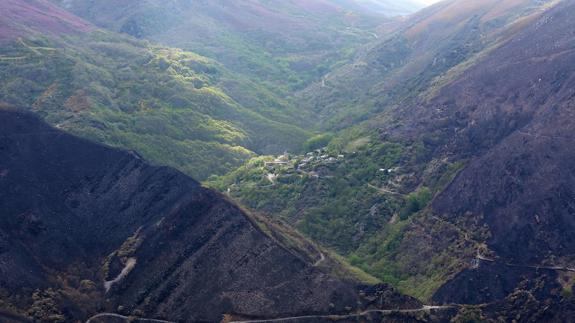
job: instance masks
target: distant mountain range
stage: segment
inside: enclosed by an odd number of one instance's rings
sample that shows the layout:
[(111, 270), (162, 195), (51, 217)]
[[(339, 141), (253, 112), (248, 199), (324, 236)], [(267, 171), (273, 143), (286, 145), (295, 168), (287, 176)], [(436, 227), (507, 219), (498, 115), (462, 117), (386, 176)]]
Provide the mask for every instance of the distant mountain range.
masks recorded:
[(362, 10), (368, 13), (375, 13), (387, 16), (406, 15), (411, 14), (425, 7), (423, 2), (414, 0), (404, 1), (382, 0), (355, 0), (351, 1), (345, 0), (335, 0), (333, 1), (345, 7), (348, 7), (357, 10)]

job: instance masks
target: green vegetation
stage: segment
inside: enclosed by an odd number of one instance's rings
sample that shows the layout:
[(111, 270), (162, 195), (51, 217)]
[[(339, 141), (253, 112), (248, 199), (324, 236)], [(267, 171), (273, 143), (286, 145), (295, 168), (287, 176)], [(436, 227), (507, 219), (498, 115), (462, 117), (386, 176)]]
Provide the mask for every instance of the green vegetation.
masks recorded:
[(406, 198), (406, 204), (400, 212), (400, 219), (405, 220), (410, 216), (424, 209), (431, 200), (432, 198), (432, 194), (429, 188), (423, 187), (414, 192), (409, 194)]
[(313, 137), (309, 139), (304, 143), (303, 148), (305, 152), (310, 152), (314, 150), (320, 149), (327, 146), (331, 141), (334, 137), (334, 135), (330, 133), (326, 133), (324, 134), (320, 134)]
[[(305, 131), (291, 124), (297, 123), (290, 105), (264, 88), (255, 86), (246, 91), (250, 83), (236, 78), (218, 63), (196, 54), (176, 49), (150, 46), (146, 43), (98, 31), (90, 37), (70, 38), (64, 40), (30, 39), (3, 45), (0, 51), (2, 57), (21, 57), (17, 60), (0, 61), (0, 95), (5, 103), (33, 110), (58, 127), (105, 144), (138, 151), (142, 156), (154, 163), (173, 166), (201, 180), (212, 174), (223, 174), (240, 165), (256, 153), (277, 153), (284, 150), (298, 150), (310, 135)], [(241, 101), (249, 104), (247, 108), (227, 94), (239, 90), (243, 92)], [(236, 83), (245, 84), (228, 91)]]
[(396, 175), (389, 170), (397, 166), (403, 152), (402, 145), (393, 143), (378, 143), (374, 140), (355, 153), (343, 156), (336, 151), (324, 150), (302, 156), (293, 157), (286, 166), (265, 166), (274, 159), (270, 157), (257, 157), (228, 175), (218, 178), (212, 178), (208, 184), (223, 191), (229, 191), (233, 197), (249, 208), (276, 216), (293, 225), (302, 232), (327, 247), (346, 253), (356, 248), (363, 239), (372, 235), (388, 221), (403, 202), (397, 195), (382, 193), (379, 187), (392, 182)]
[[(76, 14), (111, 30), (124, 32), (141, 39), (146, 39), (195, 52), (220, 62), (237, 75), (243, 75), (248, 80), (283, 96), (289, 95), (320, 79), (335, 67), (345, 64), (352, 58), (359, 46), (374, 38), (374, 31), (386, 18), (359, 10), (351, 11), (342, 4), (335, 11), (332, 3), (315, 6), (291, 1), (283, 2), (253, 1), (248, 4), (231, 3), (226, 5), (211, 1), (170, 3), (169, 9), (152, 1), (141, 2), (134, 6), (127, 3), (118, 4), (110, 0), (103, 0), (70, 7)], [(111, 5), (123, 14), (109, 14)], [(301, 109), (300, 114), (306, 114), (305, 110)]]
[(242, 209), (256, 225), (267, 235), (281, 245), (288, 249), (294, 254), (298, 255), (335, 276), (345, 280), (352, 280), (367, 284), (376, 284), (381, 282), (378, 279), (370, 275), (359, 268), (352, 265), (344, 258), (336, 253), (317, 246), (316, 244), (305, 238), (298, 232), (290, 226), (285, 224), (279, 219), (261, 215), (250, 210)]
[[(402, 292), (425, 300), (454, 273), (464, 266), (460, 260), (475, 251), (476, 245), (468, 242), (465, 237), (474, 235), (463, 233), (458, 226), (439, 220), (428, 211), (428, 206), (434, 196), (449, 184), (464, 166), (463, 162), (433, 162), (434, 170), (420, 180), (414, 180), (416, 174), (422, 174), (429, 163), (429, 152), (434, 142), (383, 142), (374, 134), (360, 127), (354, 127), (335, 135), (320, 135), (310, 139), (306, 154), (277, 158), (270, 156), (256, 157), (228, 175), (210, 178), (208, 185), (227, 193), (234, 199), (251, 209), (288, 223), (325, 248), (333, 250), (352, 266), (384, 282), (392, 284)], [(460, 227), (469, 228), (471, 224), (461, 224)], [(274, 163), (282, 160), (288, 162), (281, 164)], [(423, 255), (427, 261), (420, 261)], [(474, 232), (483, 232), (481, 228)], [(331, 138), (328, 144), (326, 138)]]

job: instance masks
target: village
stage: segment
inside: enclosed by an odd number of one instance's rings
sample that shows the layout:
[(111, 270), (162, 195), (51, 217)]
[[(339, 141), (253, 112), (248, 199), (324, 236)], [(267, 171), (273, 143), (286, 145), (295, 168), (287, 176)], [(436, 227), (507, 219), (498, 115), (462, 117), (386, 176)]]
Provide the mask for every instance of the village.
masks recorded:
[[(279, 156), (275, 157), (275, 159), (264, 162), (264, 167), (267, 172), (266, 177), (271, 184), (275, 184), (278, 179), (295, 176), (305, 176), (316, 179), (323, 178), (328, 178), (332, 177), (331, 172), (336, 166), (346, 161), (346, 156), (342, 154), (333, 154), (323, 148), (309, 152), (304, 155), (291, 155), (287, 152)], [(382, 175), (390, 175), (399, 171), (399, 167), (389, 169), (385, 168), (378, 169), (377, 172)], [(354, 151), (352, 155), (356, 154)]]
[(266, 178), (273, 184), (275, 184), (277, 179), (283, 177), (289, 177), (297, 175), (302, 176), (307, 176), (312, 178), (329, 177), (328, 172), (329, 167), (345, 161), (345, 156), (340, 154), (338, 155), (329, 154), (326, 149), (318, 149), (303, 155), (299, 155), (293, 156), (286, 152), (273, 160), (264, 162), (264, 167), (268, 172)]

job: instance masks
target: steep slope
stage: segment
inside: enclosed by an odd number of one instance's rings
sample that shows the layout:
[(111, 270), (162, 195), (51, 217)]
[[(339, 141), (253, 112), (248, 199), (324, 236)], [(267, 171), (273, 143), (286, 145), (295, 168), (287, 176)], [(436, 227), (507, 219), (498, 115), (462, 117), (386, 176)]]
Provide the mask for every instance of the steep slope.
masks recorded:
[[(492, 244), (503, 257), (521, 262), (537, 262), (552, 254), (558, 257), (573, 250), (575, 229), (569, 200), (574, 193), (569, 188), (573, 180), (570, 143), (573, 124), (572, 119), (574, 99), (575, 71), (570, 63), (575, 57), (573, 22), (567, 17), (575, 11), (575, 7), (567, 1), (537, 20), (534, 24), (517, 35), (513, 40), (495, 52), (477, 66), (466, 71), (464, 76), (442, 91), (435, 104), (445, 108), (441, 115), (458, 115), (457, 125), (448, 123), (444, 129), (445, 133), (457, 133), (447, 142), (449, 150), (464, 154), (483, 155), (473, 162), (442, 195), (435, 204), (436, 212), (454, 215), (469, 212), (485, 215), (494, 235)], [(432, 115), (431, 120), (442, 118), (438, 114)], [(495, 76), (501, 74), (507, 75), (504, 79)], [(501, 223), (497, 218), (504, 218), (506, 223)], [(466, 93), (465, 97), (458, 96), (457, 93)], [(457, 201), (466, 200), (465, 206)]]
[(2, 110), (0, 114), (0, 202), (0, 279), (2, 307), (22, 312), (38, 321), (69, 321), (102, 311), (182, 321), (220, 321), (223, 314), (244, 315), (251, 317), (277, 317), (310, 314), (347, 313), (362, 303), (368, 307), (371, 293), (385, 292), (385, 306), (419, 308), (417, 301), (400, 296), (383, 286), (366, 289), (361, 299), (352, 281), (344, 282), (331, 277), (308, 260), (305, 252), (287, 249), (268, 236), (245, 213), (216, 193), (201, 187), (199, 183), (172, 169), (149, 166), (134, 153), (110, 149), (72, 136), (52, 128), (30, 115)]
[(495, 1), (452, 0), (438, 3), (415, 14), (399, 24), (386, 24), (382, 26), (386, 31), (381, 39), (363, 50), (353, 63), (347, 64), (327, 75), (319, 82), (302, 91), (299, 95), (308, 108), (316, 112), (325, 129), (340, 129), (351, 126), (404, 101), (412, 98), (422, 91), (427, 90), (448, 71), (461, 63), (484, 53), (513, 33), (513, 28), (520, 28), (530, 14), (544, 6), (551, 1), (524, 0), (516, 1)]
[[(519, 316), (526, 321), (548, 320), (562, 322), (572, 313), (573, 257), (572, 168), (570, 143), (573, 97), (573, 21), (567, 17), (573, 14), (574, 6), (572, 0), (559, 3), (547, 3), (511, 24), (501, 24), (485, 47), (470, 55), (464, 55), (428, 81), (413, 87), (414, 93), (392, 99), (375, 96), (386, 111), (361, 126), (339, 133), (322, 153), (293, 158), (294, 168), (273, 169), (253, 162), (215, 184), (251, 207), (290, 218), (309, 236), (345, 254), (355, 265), (413, 295), (443, 303), (479, 304), (477, 320)], [(478, 10), (478, 18), (484, 12), (481, 6), (461, 15), (459, 9), (471, 2), (461, 1), (441, 4), (432, 8), (442, 15), (427, 17), (428, 21), (441, 21), (445, 4), (459, 10), (452, 13), (454, 21), (464, 22)], [(513, 7), (502, 15), (510, 18), (525, 7)], [(271, 189), (265, 175), (274, 174), (275, 185)], [(392, 91), (403, 92), (404, 88), (389, 85)], [(402, 73), (396, 71), (388, 79), (388, 83)], [(364, 98), (356, 97), (356, 106), (365, 103)], [(434, 68), (432, 64), (422, 67), (425, 73)], [(438, 40), (437, 48), (446, 45)]]
[[(176, 167), (201, 180), (213, 174), (224, 173), (237, 166), (254, 153), (267, 153), (298, 149), (308, 136), (307, 132), (293, 125), (300, 116), (290, 104), (269, 90), (230, 72), (217, 62), (193, 53), (171, 48), (153, 46), (146, 42), (96, 29), (47, 2), (12, 0), (1, 4), (9, 14), (2, 17), (2, 30), (11, 30), (10, 36), (2, 40), (0, 51), (0, 101), (17, 106), (26, 106), (45, 117), (52, 124), (80, 135), (89, 137), (107, 144), (136, 150), (153, 162)], [(56, 19), (63, 26), (46, 23), (45, 29), (37, 26), (38, 21), (45, 22)], [(85, 28), (65, 23), (72, 19)]]
[(158, 43), (193, 51), (222, 62), (229, 69), (266, 82), (270, 82), (276, 87), (275, 91), (282, 91), (285, 95), (295, 88), (300, 88), (317, 79), (335, 64), (348, 57), (358, 45), (374, 38), (374, 30), (385, 18), (381, 13), (367, 9), (361, 1), (302, 0), (276, 1), (248, 0), (234, 1), (197, 1), (181, 0), (168, 2), (155, 0), (137, 1), (96, 1), (76, 0), (68, 1), (54, 0), (65, 8), (98, 25), (112, 30), (124, 32), (136, 37), (148, 39)]
[[(567, 215), (563, 216), (559, 209), (538, 209), (534, 204), (546, 208), (560, 203), (571, 193), (560, 191), (570, 181), (569, 150), (568, 146), (573, 95), (573, 70), (569, 63), (573, 58), (571, 22), (567, 17), (575, 7), (567, 0), (540, 15), (508, 41), (472, 66), (465, 64), (457, 68), (458, 76), (436, 92), (432, 98), (422, 97), (418, 104), (393, 111), (390, 118), (403, 121), (404, 125), (382, 127), (389, 134), (410, 138), (434, 137), (426, 142), (434, 154), (456, 158), (471, 158), (470, 164), (434, 203), (434, 211), (452, 216), (466, 213), (483, 214), (500, 237), (508, 240), (494, 243), (505, 256), (521, 262), (541, 261), (546, 252), (559, 256), (569, 248), (565, 244), (573, 239), (568, 235), (574, 232)], [(539, 231), (544, 232), (547, 238), (558, 237), (567, 240), (543, 242), (531, 235)], [(530, 226), (538, 222), (543, 226), (523, 231), (525, 219), (529, 219)], [(504, 224), (494, 219), (506, 217)], [(561, 209), (568, 211), (569, 207), (562, 205)], [(520, 237), (527, 240), (513, 242)], [(528, 209), (534, 214), (525, 215)], [(543, 249), (535, 251), (535, 245)], [(506, 247), (514, 251), (505, 252)], [(502, 225), (507, 231), (500, 231)], [(526, 248), (519, 252), (516, 248)], [(545, 219), (551, 216), (556, 219)], [(565, 229), (562, 233), (555, 232)]]
[[(543, 303), (552, 304), (550, 308), (538, 311), (526, 311), (520, 316), (526, 321), (562, 321), (571, 315), (573, 307), (572, 289), (573, 285), (575, 222), (572, 202), (574, 194), (571, 137), (573, 129), (573, 115), (575, 71), (572, 66), (574, 33), (572, 16), (575, 11), (574, 1), (564, 1), (530, 20), (508, 40), (472, 64), (465, 63), (455, 69), (455, 76), (418, 102), (394, 111), (384, 118), (386, 126), (380, 127), (385, 135), (423, 141), (435, 162), (443, 160), (466, 160), (467, 165), (447, 188), (436, 197), (429, 210), (431, 214), (421, 224), (430, 227), (434, 220), (444, 221), (458, 228), (456, 238), (472, 247), (471, 252), (459, 253), (464, 265), (452, 279), (439, 289), (433, 298), (442, 302), (495, 304), (499, 311), (509, 311), (505, 315), (518, 314), (520, 308), (541, 308)], [(410, 247), (423, 236), (412, 235), (403, 239), (400, 249), (407, 253), (416, 251)], [(441, 232), (430, 230), (436, 237), (429, 250), (438, 250)], [(481, 235), (473, 234), (479, 230), (486, 232)], [(482, 293), (470, 292), (480, 288)], [(400, 119), (401, 123), (388, 122)], [(486, 308), (487, 313), (494, 309)]]
[[(345, 254), (370, 244), (370, 254), (381, 239), (389, 239), (392, 232), (402, 231), (393, 229), (388, 233), (386, 228), (405, 225), (397, 219), (407, 217), (423, 208), (434, 194), (440, 191), (463, 166), (462, 160), (436, 161), (427, 166), (431, 153), (426, 145), (435, 141), (435, 130), (412, 130), (417, 134), (426, 134), (415, 140), (408, 136), (387, 136), (395, 127), (407, 133), (413, 124), (427, 119), (414, 111), (413, 106), (433, 94), (448, 81), (460, 75), (466, 66), (473, 65), (499, 45), (510, 39), (544, 9), (544, 3), (536, 4), (530, 1), (518, 1), (511, 4), (494, 1), (474, 1), (460, 0), (440, 3), (410, 17), (398, 27), (396, 32), (372, 46), (368, 46), (355, 63), (345, 66), (326, 77), (322, 83), (303, 92), (304, 99), (312, 99), (317, 116), (324, 121), (323, 127), (338, 129), (356, 125), (358, 121), (372, 117), (380, 110), (397, 111), (392, 115), (386, 112), (363, 125), (338, 133), (332, 141), (328, 135), (317, 138), (319, 143), (312, 150), (329, 144), (326, 151), (319, 154), (310, 151), (310, 156), (295, 156), (293, 169), (268, 171), (260, 161), (250, 162), (243, 168), (213, 184), (224, 191), (230, 188), (231, 195), (249, 206), (274, 216), (282, 216), (311, 237)], [(367, 260), (372, 266), (370, 272), (388, 280), (398, 281), (397, 276), (405, 277), (404, 270), (389, 274), (379, 255)], [(275, 188), (269, 188), (270, 182), (264, 178), (269, 172), (279, 176)]]

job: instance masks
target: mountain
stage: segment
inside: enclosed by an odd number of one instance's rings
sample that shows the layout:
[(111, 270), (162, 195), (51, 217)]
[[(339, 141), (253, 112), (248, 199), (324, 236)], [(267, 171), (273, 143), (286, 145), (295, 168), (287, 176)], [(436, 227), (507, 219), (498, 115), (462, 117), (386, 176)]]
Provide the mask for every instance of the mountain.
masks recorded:
[[(124, 1), (120, 2), (13, 0), (1, 4), (6, 13), (0, 21), (0, 107), (31, 111), (56, 127), (52, 128), (24, 112), (0, 111), (0, 321), (65, 321), (92, 318), (91, 322), (160, 319), (180, 321), (246, 321), (255, 320), (405, 322), (570, 322), (575, 312), (575, 245), (573, 140), (574, 59), (575, 1), (494, 1), (447, 0), (406, 17), (393, 18), (377, 10), (387, 2), (337, 1)], [(178, 168), (223, 192), (218, 194), (173, 169), (149, 165), (144, 159)], [(124, 148), (126, 152), (98, 145), (89, 140)]]
[(384, 1), (378, 2), (377, 9), (371, 10), (376, 5), (353, 0), (336, 1), (326, 0), (303, 1), (299, 0), (279, 1), (246, 0), (236, 1), (200, 1), (180, 0), (167, 2), (154, 0), (117, 2), (113, 1), (53, 0), (64, 8), (102, 27), (153, 41), (157, 43), (192, 51), (219, 61), (231, 70), (247, 75), (252, 79), (271, 83), (285, 95), (318, 79), (332, 67), (351, 55), (357, 46), (373, 38), (377, 26), (388, 19), (380, 13), (387, 8), (397, 11), (397, 5), (383, 5)]
[(335, 0), (333, 1), (344, 7), (352, 8), (352, 10), (363, 11), (367, 13), (376, 13), (387, 16), (396, 16), (412, 14), (421, 9), (424, 8), (424, 4), (418, 1), (400, 1), (378, 0), (357, 0), (353, 1), (341, 0)]
[[(311, 134), (305, 130), (314, 127), (310, 113), (288, 98), (291, 86), (300, 87), (317, 78), (351, 52), (342, 48), (352, 49), (358, 43), (374, 37), (372, 32), (384, 17), (376, 14), (356, 13), (330, 1), (272, 3), (259, 1), (229, 2), (174, 1), (169, 3), (152, 1), (122, 2), (64, 1), (57, 4), (41, 0), (10, 0), (2, 3), (3, 15), (0, 21), (0, 76), (0, 101), (15, 106), (31, 107), (52, 124), (75, 134), (118, 147), (135, 150), (154, 163), (173, 166), (200, 180), (232, 170), (254, 155), (298, 151)], [(190, 50), (155, 45), (117, 34), (114, 31)], [(206, 53), (211, 59), (195, 53)]]
[(299, 93), (302, 104), (315, 113), (316, 120), (322, 123), (325, 130), (346, 128), (373, 117), (390, 106), (396, 105), (422, 91), (431, 91), (434, 83), (442, 81), (448, 71), (473, 57), (477, 59), (489, 49), (513, 36), (513, 26), (520, 28), (529, 15), (549, 2), (528, 0), (514, 1), (492, 1), (453, 0), (441, 2), (418, 12), (400, 24), (384, 24), (380, 39), (369, 45), (360, 52), (352, 63), (345, 65), (325, 75), (321, 81), (314, 84)]
[[(452, 69), (414, 100), (404, 102), (373, 122), (382, 139), (419, 143), (428, 156), (421, 160), (427, 165), (420, 171), (411, 174), (422, 185), (426, 185), (432, 177), (445, 172), (445, 167), (451, 163), (460, 163), (464, 165), (450, 184), (438, 192), (425, 215), (407, 227), (397, 243), (396, 263), (404, 263), (399, 269), (440, 273), (457, 258), (462, 259), (459, 266), (432, 298), (438, 301), (452, 303), (497, 304), (515, 314), (524, 310), (520, 316), (526, 321), (562, 321), (571, 313), (572, 305), (573, 231), (573, 214), (571, 210), (572, 183), (571, 150), (568, 146), (572, 112), (574, 72), (569, 63), (572, 59), (573, 21), (569, 18), (575, 10), (573, 1), (552, 2), (515, 24), (509, 25), (497, 44), (464, 61)], [(437, 261), (437, 266), (417, 265), (416, 254), (430, 255), (431, 262)], [(436, 251), (455, 244), (459, 247), (440, 254)], [(552, 304), (549, 309), (537, 311), (543, 303)], [(529, 293), (534, 296), (528, 300), (525, 296)]]
[(0, 101), (15, 106), (30, 107), (52, 124), (69, 131), (110, 145), (136, 150), (153, 162), (176, 167), (201, 180), (213, 174), (222, 174), (236, 167), (255, 153), (278, 153), (287, 150), (298, 150), (310, 134), (295, 125), (302, 116), (290, 103), (279, 97), (269, 89), (231, 72), (217, 62), (194, 53), (173, 48), (157, 46), (100, 29), (48, 2), (36, 1), (10, 0), (1, 4), (8, 14), (1, 17), (0, 28), (4, 36), (0, 50)]
[[(275, 216), (280, 216), (316, 240), (347, 254), (365, 245), (397, 220), (397, 214), (407, 218), (410, 209), (418, 210), (427, 204), (433, 195), (441, 191), (465, 164), (464, 158), (428, 164), (431, 153), (427, 146), (436, 142), (436, 129), (413, 129), (414, 133), (422, 137), (415, 139), (404, 135), (395, 137), (395, 128), (407, 133), (415, 124), (427, 122), (427, 118), (415, 112), (414, 105), (426, 106), (428, 97), (434, 94), (441, 85), (463, 73), (465, 67), (478, 63), (482, 57), (489, 56), (493, 49), (516, 36), (518, 31), (539, 15), (544, 8), (529, 1), (516, 2), (512, 5), (494, 1), (477, 2), (462, 0), (442, 2), (408, 18), (382, 39), (364, 48), (355, 61), (329, 74), (323, 81), (301, 92), (302, 103), (312, 104), (309, 108), (316, 112), (315, 119), (327, 130), (345, 129), (335, 134), (311, 138), (319, 142), (311, 150), (328, 146), (322, 153), (310, 152), (308, 156), (293, 156), (293, 169), (285, 170), (288, 175), (303, 175), (304, 179), (276, 181), (281, 189), (270, 189), (265, 162), (257, 159), (213, 184), (217, 188), (227, 191), (248, 206)], [(408, 195), (412, 200), (412, 206), (404, 209)], [(438, 121), (437, 129), (446, 126)], [(371, 273), (386, 270), (379, 268)]]
[[(432, 205), (433, 212), (451, 222), (463, 217), (476, 220), (479, 224), (489, 228), (489, 238), (484, 242), (497, 264), (506, 263), (547, 267), (570, 268), (575, 260), (572, 252), (575, 230), (571, 202), (573, 178), (569, 143), (572, 123), (573, 86), (575, 71), (570, 67), (573, 56), (571, 43), (575, 35), (571, 31), (573, 23), (569, 16), (575, 12), (575, 5), (570, 1), (565, 1), (532, 19), (529, 25), (474, 66), (468, 68), (454, 80), (439, 90), (437, 95), (422, 106), (411, 108), (415, 120), (410, 120), (406, 128), (410, 131), (431, 133), (440, 140), (434, 144), (436, 156), (456, 156), (469, 159), (468, 165), (442, 193), (438, 195)], [(563, 286), (570, 291), (569, 281)], [(569, 273), (558, 270), (560, 276)], [(481, 269), (473, 273), (479, 276)]]
[[(572, 59), (573, 21), (569, 18), (575, 10), (573, 1), (563, 1), (531, 18), (511, 37), (477, 61), (465, 63), (454, 71), (456, 75), (433, 92), (432, 97), (422, 98), (418, 103), (395, 110), (386, 120), (402, 120), (403, 125), (380, 129), (387, 135), (424, 140), (436, 165), (441, 160), (463, 160), (466, 165), (450, 184), (431, 203), (429, 219), (421, 221), (424, 226), (441, 220), (458, 228), (459, 232), (455, 237), (463, 245), (476, 245), (458, 256), (468, 261), (433, 297), (437, 301), (482, 304), (496, 304), (527, 321), (562, 321), (573, 312), (573, 248), (574, 222), (571, 201), (573, 180), (569, 142), (572, 125), (572, 115), (574, 71), (569, 63)], [(399, 243), (407, 254), (421, 237), (414, 235)], [(439, 245), (432, 243), (429, 250), (435, 250)], [(541, 309), (543, 303), (550, 304), (548, 308)], [(481, 293), (469, 292), (480, 288)], [(480, 236), (472, 232), (484, 231)]]
[[(573, 236), (571, 139), (574, 72), (572, 68), (573, 14), (575, 7), (572, 1), (546, 2), (475, 2), (462, 0), (443, 2), (411, 17), (389, 37), (361, 52), (358, 61), (330, 74), (324, 81), (302, 94), (304, 98), (313, 99), (327, 129), (353, 127), (317, 140), (322, 150), (302, 156), (292, 156), (290, 164), (272, 169), (256, 160), (213, 184), (252, 208), (282, 217), (313, 239), (342, 253), (355, 265), (411, 295), (441, 304), (475, 304), (475, 309), (460, 310), (459, 316), (478, 321), (516, 320), (526, 322), (567, 322), (573, 311)], [(329, 118), (334, 116), (342, 122), (330, 124)], [(350, 115), (337, 114), (356, 108)], [(358, 126), (357, 120), (368, 120)]]
[(378, 306), (417, 308), (421, 306), (417, 301), (397, 294), (387, 287), (363, 287), (352, 279), (342, 280), (329, 274), (339, 265), (318, 251), (299, 249), (293, 243), (286, 247), (267, 233), (274, 227), (258, 222), (219, 194), (204, 188), (197, 182), (170, 168), (150, 166), (135, 153), (112, 149), (80, 139), (48, 126), (32, 115), (6, 110), (0, 110), (0, 207), (2, 211), (0, 222), (0, 284), (2, 292), (0, 299), (0, 318), (25, 317), (44, 322), (60, 322), (86, 318), (101, 311), (179, 321), (220, 321), (225, 313), (238, 317), (276, 317), (300, 315), (349, 313), (360, 306), (376, 307), (368, 300), (377, 292), (386, 297)]

